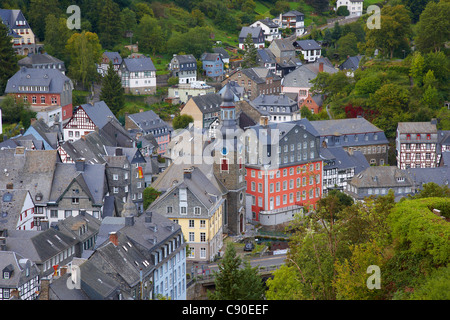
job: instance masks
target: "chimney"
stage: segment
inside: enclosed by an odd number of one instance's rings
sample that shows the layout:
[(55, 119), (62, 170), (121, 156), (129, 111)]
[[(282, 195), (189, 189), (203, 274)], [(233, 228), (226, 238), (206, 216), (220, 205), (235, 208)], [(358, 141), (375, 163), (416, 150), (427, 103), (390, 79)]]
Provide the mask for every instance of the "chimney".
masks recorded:
[(15, 155), (24, 155), (25, 153), (25, 147), (21, 146), (17, 146), (15, 150)]
[(36, 122), (36, 118), (31, 118), (30, 121), (30, 125), (32, 125)]
[(144, 109), (139, 109), (139, 113), (145, 112), (144, 111)]
[(9, 182), (8, 184), (7, 182), (6, 189), (11, 190), (15, 187), (14, 186), (12, 182)]
[(50, 300), (49, 298), (49, 294), (50, 280), (45, 279), (41, 279), (41, 291), (40, 289), (38, 300)]
[(129, 216), (125, 217), (125, 226), (133, 226), (134, 224), (134, 216)]
[(1, 237), (0, 238), (0, 251), (7, 251), (6, 240), (6, 235), (5, 235)]
[(79, 172), (84, 172), (85, 166), (85, 160), (84, 158), (80, 158), (75, 161), (75, 163), (76, 171)]
[(323, 72), (323, 62), (319, 62), (319, 72)]
[(109, 241), (115, 245), (116, 246), (118, 246), (118, 236), (116, 232), (110, 232), (109, 235)]
[(123, 154), (123, 149), (121, 148), (116, 148), (115, 151), (115, 156), (122, 156)]
[(260, 125), (263, 126), (267, 126), (269, 121), (267, 116), (261, 116), (260, 119)]
[(192, 175), (192, 168), (185, 168), (184, 171), (184, 178), (187, 179), (191, 179)]
[(47, 220), (41, 220), (40, 222), (41, 226), (40, 230), (43, 231), (47, 230), (48, 228), (49, 230), (49, 221)]
[(152, 213), (153, 212), (150, 211), (146, 212), (145, 219), (145, 223), (151, 223), (152, 221)]
[(62, 276), (67, 273), (67, 266), (62, 266), (60, 269), (60, 276)]
[(19, 296), (19, 291), (17, 289), (13, 289), (12, 291), (11, 289), (10, 298), (10, 299), (15, 300), (21, 300), (21, 298)]

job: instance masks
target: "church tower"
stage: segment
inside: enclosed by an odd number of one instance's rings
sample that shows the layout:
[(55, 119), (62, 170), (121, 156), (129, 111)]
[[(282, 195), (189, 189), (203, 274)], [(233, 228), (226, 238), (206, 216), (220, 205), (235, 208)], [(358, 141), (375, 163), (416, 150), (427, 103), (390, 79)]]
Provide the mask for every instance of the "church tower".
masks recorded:
[(217, 179), (227, 188), (228, 192), (226, 196), (224, 215), (224, 222), (225, 230), (231, 234), (239, 234), (245, 230), (245, 199), (246, 193), (244, 157), (244, 145), (239, 134), (243, 132), (239, 129), (234, 101), (234, 97), (227, 83), (222, 98), (222, 103), (220, 107), (220, 117), (217, 129), (220, 133), (222, 140), (218, 139), (214, 155), (214, 172)]

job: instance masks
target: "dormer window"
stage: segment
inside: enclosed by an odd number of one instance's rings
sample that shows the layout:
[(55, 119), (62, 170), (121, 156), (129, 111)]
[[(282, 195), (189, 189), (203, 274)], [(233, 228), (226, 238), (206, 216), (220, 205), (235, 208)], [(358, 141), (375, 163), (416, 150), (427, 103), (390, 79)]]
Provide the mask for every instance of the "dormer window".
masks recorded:
[(416, 135), (416, 140), (421, 140), (421, 135), (419, 134)]
[(411, 140), (411, 135), (409, 134), (406, 135), (406, 140)]
[(431, 140), (431, 135), (429, 134), (427, 134), (427, 140)]

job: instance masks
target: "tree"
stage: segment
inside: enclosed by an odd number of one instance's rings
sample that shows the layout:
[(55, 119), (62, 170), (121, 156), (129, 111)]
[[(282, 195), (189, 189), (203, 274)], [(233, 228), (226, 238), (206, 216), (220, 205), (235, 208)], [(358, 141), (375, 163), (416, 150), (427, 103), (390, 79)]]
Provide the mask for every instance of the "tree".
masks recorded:
[(25, 102), (21, 99), (16, 100), (12, 96), (8, 96), (1, 102), (0, 109), (2, 109), (2, 119), (4, 123), (8, 123), (10, 124), (17, 123), (21, 122), (23, 127), (26, 129), (29, 127), (31, 119), (36, 117), (36, 113), (30, 109), (30, 104)]
[(450, 300), (450, 265), (445, 266), (433, 271), (431, 275), (424, 281), (424, 283), (417, 288), (415, 288), (414, 292), (411, 297), (412, 300)]
[(120, 77), (114, 69), (112, 61), (110, 61), (109, 66), (107, 72), (105, 76), (102, 80), (102, 86), (100, 96), (100, 100), (103, 100), (114, 114), (117, 114), (119, 110), (123, 107), (125, 102), (124, 95), (124, 89), (123, 89)]
[(104, 48), (110, 49), (119, 42), (121, 37), (122, 23), (119, 6), (112, 0), (103, 0), (102, 8), (100, 12), (98, 24), (98, 30), (99, 36), (101, 43)]
[(58, 0), (30, 0), (28, 15), (28, 19), (31, 27), (35, 36), (43, 41), (45, 33), (46, 19), (49, 14), (53, 14), (57, 17), (61, 15), (61, 11), (58, 6)]
[[(173, 32), (167, 43), (167, 52), (173, 54), (178, 54), (181, 52), (188, 52), (192, 54), (197, 58), (199, 58), (203, 52), (209, 52), (212, 48), (212, 44), (209, 38), (210, 31), (212, 30), (208, 27), (197, 27), (189, 29), (186, 33)], [(199, 66), (198, 62), (196, 66)]]
[(433, 182), (430, 182), (423, 185), (421, 190), (416, 194), (414, 196), (410, 196), (410, 198), (418, 199), (419, 198), (440, 197), (450, 197), (450, 190), (448, 186), (446, 185), (441, 186)]
[(1, 67), (0, 72), (0, 95), (4, 95), (3, 94), (7, 84), (8, 79), (14, 75), (18, 71), (17, 58), (11, 43), (12, 39), (8, 34), (8, 30), (6, 26), (2, 23), (0, 23), (0, 63)]
[(208, 298), (212, 300), (260, 300), (263, 298), (264, 290), (263, 284), (256, 268), (252, 268), (248, 262), (244, 263), (244, 268), (241, 268), (242, 260), (236, 253), (236, 251), (233, 245), (228, 245), (223, 259), (218, 265), (219, 270), (218, 272), (214, 271), (215, 277), (215, 292), (208, 291)]
[(257, 64), (257, 50), (254, 45), (252, 35), (251, 33), (248, 33), (245, 39), (244, 44), (244, 48), (245, 52), (242, 64), (243, 69), (244, 68), (251, 68), (256, 66)]
[(66, 22), (66, 18), (57, 18), (53, 13), (47, 16), (45, 28), (45, 43), (44, 48), (49, 54), (58, 58), (64, 61), (67, 60), (68, 53), (66, 51), (66, 45), (68, 40), (74, 32), (67, 28)]
[(437, 3), (433, 1), (429, 1), (421, 15), (418, 23), (417, 24), (417, 35), (415, 39), (418, 49), (423, 52), (428, 52), (432, 51), (437, 52), (445, 47), (445, 43), (449, 41), (450, 37), (450, 22), (448, 18), (450, 15), (450, 2), (442, 0)]
[(149, 206), (152, 203), (158, 198), (161, 193), (161, 192), (157, 190), (152, 187), (148, 187), (144, 189), (143, 194), (143, 207), (145, 211)]
[(347, 58), (347, 56), (355, 56), (358, 52), (357, 43), (357, 39), (354, 33), (349, 33), (346, 35), (341, 37), (337, 42), (337, 52), (339, 55), (340, 59)]
[(99, 61), (101, 57), (101, 46), (97, 34), (84, 31), (80, 33), (74, 33), (67, 42), (66, 49), (70, 56), (69, 73), (74, 80), (82, 84), (85, 88), (89, 86), (90, 83), (96, 79), (98, 75), (96, 65)]
[(174, 118), (172, 124), (174, 129), (183, 129), (187, 127), (189, 123), (193, 122), (194, 120), (192, 116), (191, 115), (183, 114), (184, 115), (180, 115)]
[(424, 72), (425, 62), (424, 58), (419, 51), (416, 51), (413, 55), (411, 63), (409, 75), (411, 76), (417, 85), (421, 86), (423, 82), (423, 76)]
[(392, 60), (395, 49), (399, 47), (404, 43), (411, 33), (411, 21), (408, 10), (402, 5), (391, 6), (387, 5), (382, 8), (381, 13), (381, 20), (380, 29), (370, 29), (365, 25), (366, 37), (366, 42), (365, 49), (374, 49), (378, 48), (382, 54), (389, 56)]
[(266, 283), (268, 288), (265, 295), (267, 300), (304, 300), (304, 296), (302, 292), (301, 280), (301, 276), (299, 272), (295, 266), (289, 266), (283, 265), (278, 269), (273, 272), (274, 277), (272, 279), (268, 279)]
[(153, 54), (157, 53), (164, 51), (165, 43), (164, 37), (161, 26), (159, 24), (157, 19), (149, 15), (145, 14), (141, 19), (137, 29), (136, 35), (139, 42), (139, 46), (140, 50)]
[(348, 16), (350, 13), (347, 7), (348, 6), (340, 6), (336, 12), (337, 16)]

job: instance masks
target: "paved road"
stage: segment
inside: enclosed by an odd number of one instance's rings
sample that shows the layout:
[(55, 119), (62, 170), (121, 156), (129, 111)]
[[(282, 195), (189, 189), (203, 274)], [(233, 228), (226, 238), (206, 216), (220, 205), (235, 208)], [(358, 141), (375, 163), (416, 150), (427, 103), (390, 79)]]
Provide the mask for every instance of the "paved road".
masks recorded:
[[(249, 260), (251, 266), (254, 267), (260, 266), (261, 267), (277, 266), (285, 264), (286, 255), (284, 254), (276, 255), (266, 256), (258, 258), (253, 258)], [(210, 271), (214, 271), (212, 270), (218, 271), (218, 265), (219, 264), (216, 263), (206, 266), (209, 267)]]

